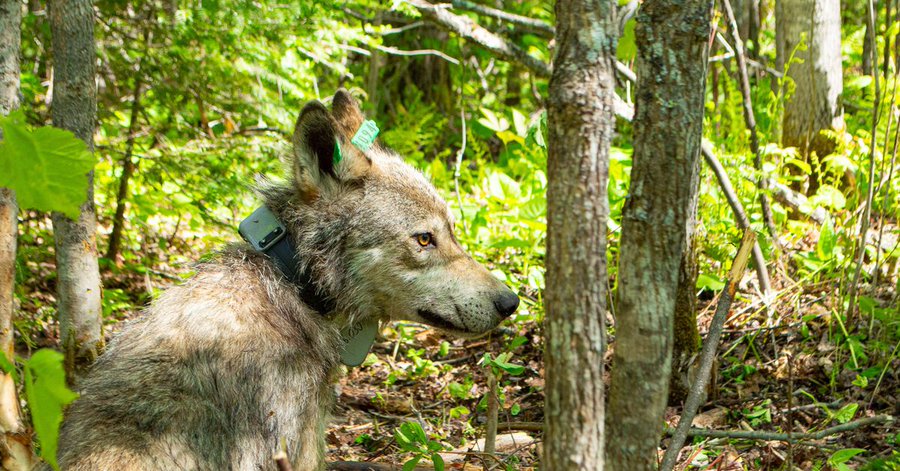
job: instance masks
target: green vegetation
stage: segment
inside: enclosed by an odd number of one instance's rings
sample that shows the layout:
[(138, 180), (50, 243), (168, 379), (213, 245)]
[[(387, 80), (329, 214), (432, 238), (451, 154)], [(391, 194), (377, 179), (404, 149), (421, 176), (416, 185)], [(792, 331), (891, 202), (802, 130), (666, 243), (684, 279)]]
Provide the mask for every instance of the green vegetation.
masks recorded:
[[(350, 88), (382, 130), (380, 138), (431, 179), (451, 206), (460, 243), (521, 295), (522, 306), (497, 334), (483, 340), (436, 340), (418, 325), (392, 324), (363, 367), (349, 372), (340, 401), (363, 406), (343, 414), (373, 426), (358, 428), (343, 422), (332, 427), (332, 459), (371, 459), (400, 454), (407, 470), (424, 461), (443, 469), (442, 451), (463, 449), (484, 434), (485, 367), (491, 367), (500, 381), (500, 422), (540, 422), (543, 418), (542, 337), (547, 174), (546, 115), (543, 105), (549, 81), (427, 22), (405, 2), (255, 2), (208, 0), (193, 3), (101, 0), (95, 3), (99, 93), (94, 178), (101, 255), (116, 224), (123, 226), (121, 249), (100, 261), (104, 284), (103, 313), (108, 335), (168, 285), (190, 276), (192, 264), (238, 238), (236, 225), (259, 204), (252, 190), (256, 177), (284, 178), (283, 161), (297, 114), (306, 101), (330, 96), (337, 87)], [(731, 407), (732, 413), (716, 427), (815, 431), (869, 414), (890, 413), (897, 401), (900, 336), (900, 169), (896, 168), (898, 129), (897, 21), (879, 12), (876, 51), (888, 50), (891, 61), (876, 94), (874, 77), (863, 72), (864, 4), (843, 8), (844, 127), (827, 132), (837, 145), (835, 153), (806, 161), (795, 148), (780, 147), (784, 101), (795, 84), (758, 68), (752, 70), (752, 98), (762, 150), (763, 176), (754, 169), (735, 62), (718, 42), (711, 51), (704, 136), (727, 171), (768, 259), (774, 290), (771, 306), (764, 305), (756, 278), (748, 274), (728, 322), (711, 407)], [(56, 345), (54, 248), (48, 210), (76, 215), (91, 157), (69, 133), (48, 126), (52, 62), (45, 6), (35, 1), (24, 16), (22, 36), (22, 112), (0, 119), (0, 185), (16, 189), (21, 207), (15, 293), (19, 306), (15, 327), (31, 421), (45, 459), (53, 457), (61, 409), (74, 398), (62, 382), (61, 360), (44, 348)], [(713, 173), (703, 168), (698, 207), (700, 322), (705, 327), (742, 233)], [(805, 469), (899, 469), (896, 427), (856, 429), (823, 446), (792, 445), (794, 464)], [(615, 292), (618, 245), (632, 162), (631, 124), (619, 118), (609, 168), (610, 219), (606, 234), (583, 234), (587, 237), (607, 237), (611, 292)], [(689, 469), (698, 469), (722, 456), (741, 455), (745, 469), (779, 469), (783, 462), (754, 449), (759, 441), (734, 440), (710, 445)], [(461, 9), (459, 13), (515, 42), (534, 57), (549, 63), (553, 51), (546, 38)], [(757, 177), (800, 198), (795, 209), (776, 196), (773, 210), (780, 243), (774, 245), (759, 211)], [(775, 58), (774, 15), (766, 11), (754, 57), (767, 67)], [(553, 23), (552, 5), (544, 1), (500, 2), (505, 11)], [(534, 446), (506, 450), (501, 465), (513, 469), (536, 467)], [(635, 56), (633, 19), (620, 40), (619, 58), (627, 63)], [(875, 186), (869, 230), (858, 234), (869, 187)], [(854, 288), (857, 245), (865, 237), (861, 282)], [(819, 404), (789, 418), (784, 410), (803, 404)], [(635, 88), (623, 80), (619, 92), (628, 102)], [(118, 196), (123, 178), (129, 178), (124, 202)], [(125, 204), (124, 217), (116, 221), (116, 204)], [(815, 191), (807, 191), (812, 174), (819, 176)]]

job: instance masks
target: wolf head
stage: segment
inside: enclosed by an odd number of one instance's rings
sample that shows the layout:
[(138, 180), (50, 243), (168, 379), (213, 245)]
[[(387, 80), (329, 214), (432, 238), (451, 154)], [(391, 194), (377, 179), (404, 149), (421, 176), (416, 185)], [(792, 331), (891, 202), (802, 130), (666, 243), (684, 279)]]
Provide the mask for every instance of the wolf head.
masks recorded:
[(404, 162), (400, 156), (377, 143), (363, 152), (350, 141), (365, 120), (357, 102), (343, 89), (333, 96), (331, 111), (316, 100), (307, 104), (299, 115), (292, 138), (293, 147), (291, 188), (266, 192), (267, 205), (279, 215), (294, 237), (301, 265), (310, 272), (319, 292), (335, 301), (337, 313), (353, 320), (374, 316), (385, 319), (418, 321), (460, 336), (469, 337), (486, 333), (515, 311), (519, 303), (518, 297), (463, 250), (454, 235), (454, 221), (447, 204), (422, 174)]

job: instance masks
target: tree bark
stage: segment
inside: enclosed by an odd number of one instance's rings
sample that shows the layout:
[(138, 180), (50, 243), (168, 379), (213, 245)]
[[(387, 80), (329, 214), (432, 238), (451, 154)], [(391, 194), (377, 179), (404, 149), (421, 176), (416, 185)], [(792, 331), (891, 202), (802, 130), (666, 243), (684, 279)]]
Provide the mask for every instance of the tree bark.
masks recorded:
[(607, 189), (610, 141), (613, 135), (615, 83), (614, 79), (617, 28), (614, 0), (559, 0), (556, 4), (556, 50), (548, 97), (548, 213), (545, 365), (546, 369), (545, 438), (543, 469), (562, 470), (602, 470), (604, 466), (604, 402), (603, 365), (607, 286), (606, 235), (608, 212)]
[[(15, 352), (13, 320), (17, 311), (14, 293), (17, 240), (17, 218), (18, 210), (14, 190), (0, 187), (0, 350), (8, 360), (13, 361)], [(31, 446), (22, 419), (18, 401), (16, 384), (12, 376), (0, 372), (0, 468), (13, 471), (30, 470), (33, 465)], [(0, 0), (0, 114), (7, 115), (19, 106), (20, 65), (19, 60), (22, 4), (15, 0)]]
[[(96, 217), (93, 199), (93, 171), (88, 174), (88, 191), (78, 219), (74, 221), (59, 212), (52, 215), (54, 230), (58, 277), (58, 311), (61, 345), (66, 357), (66, 368), (70, 379), (93, 361), (103, 348), (101, 309), (101, 290), (96, 243)], [(95, 62), (93, 30), (93, 8), (90, 0), (50, 0), (49, 9), (54, 65), (51, 117), (55, 126), (72, 131), (80, 139), (84, 141), (89, 151), (93, 152), (93, 135), (96, 117)]]
[[(842, 106), (839, 100), (842, 90), (841, 37), (840, 0), (782, 0), (780, 10), (776, 10), (780, 45), (779, 50), (783, 56), (780, 60), (795, 86), (787, 88), (787, 96), (784, 107), (782, 142), (783, 147), (796, 147), (813, 167), (808, 192), (813, 194), (819, 185), (817, 161), (833, 152), (835, 145), (834, 140), (821, 134), (822, 130), (843, 128)], [(797, 47), (805, 35), (806, 50), (801, 50)], [(795, 60), (788, 64), (792, 54)]]
[(706, 77), (712, 5), (712, 0), (656, 0), (643, 3), (637, 19), (636, 100), (634, 124), (634, 152), (630, 191), (623, 213), (623, 223), (619, 263), (616, 332), (607, 420), (607, 464), (611, 470), (656, 470), (658, 448), (667, 398), (673, 346), (673, 324), (683, 256), (687, 250), (694, 225), (697, 202)]

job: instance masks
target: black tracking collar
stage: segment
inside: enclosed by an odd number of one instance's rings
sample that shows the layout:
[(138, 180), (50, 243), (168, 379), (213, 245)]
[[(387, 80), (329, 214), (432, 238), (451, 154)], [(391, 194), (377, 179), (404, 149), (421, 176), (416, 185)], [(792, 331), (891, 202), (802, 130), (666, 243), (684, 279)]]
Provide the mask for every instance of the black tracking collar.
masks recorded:
[(301, 300), (311, 308), (323, 315), (332, 312), (335, 308), (335, 303), (332, 298), (322, 295), (311, 277), (309, 269), (301, 270), (297, 261), (296, 250), (286, 228), (268, 208), (263, 205), (258, 208), (247, 218), (242, 221), (239, 226), (239, 233), (255, 250), (268, 256), (286, 278), (298, 288)]

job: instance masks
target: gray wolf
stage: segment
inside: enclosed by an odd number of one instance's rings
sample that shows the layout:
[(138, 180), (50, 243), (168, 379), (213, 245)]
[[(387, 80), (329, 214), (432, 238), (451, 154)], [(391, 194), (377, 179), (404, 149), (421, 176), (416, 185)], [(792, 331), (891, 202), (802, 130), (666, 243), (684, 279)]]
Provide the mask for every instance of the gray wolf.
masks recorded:
[[(363, 152), (349, 142), (364, 120), (357, 102), (345, 91), (337, 91), (330, 110), (315, 100), (304, 107), (295, 126), (289, 176), (284, 183), (267, 182), (258, 190), (265, 204), (285, 226), (296, 249), (296, 264), (313, 286), (299, 287), (284, 276), (271, 259), (242, 242), (223, 249), (211, 262), (199, 264), (196, 274), (184, 284), (167, 290), (116, 337), (79, 385), (81, 396), (68, 410), (60, 435), (58, 458), (63, 470), (275, 470), (272, 455), (284, 445), (296, 471), (324, 469), (324, 430), (340, 370), (341, 328), (364, 319), (419, 321), (460, 337), (486, 334), (518, 307), (518, 297), (463, 250), (453, 235), (454, 218), (432, 185), (397, 155), (377, 143)], [(342, 160), (334, 158), (336, 141), (341, 146)], [(324, 303), (308, 303), (309, 293)], [(311, 304), (330, 306), (321, 313)]]

